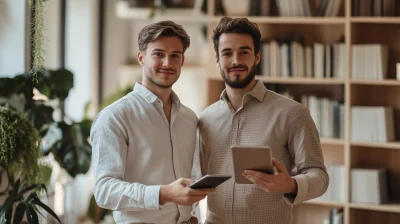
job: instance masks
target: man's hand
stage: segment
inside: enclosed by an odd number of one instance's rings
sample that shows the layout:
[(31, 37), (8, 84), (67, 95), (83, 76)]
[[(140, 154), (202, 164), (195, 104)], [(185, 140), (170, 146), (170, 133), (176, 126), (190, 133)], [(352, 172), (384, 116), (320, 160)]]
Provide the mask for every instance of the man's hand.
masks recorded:
[(182, 178), (179, 179), (168, 185), (161, 186), (159, 200), (159, 204), (162, 205), (168, 202), (172, 202), (181, 205), (189, 206), (205, 198), (209, 192), (210, 193), (215, 192), (215, 188), (201, 189), (196, 189), (196, 190), (186, 187), (194, 182), (194, 180)]
[(277, 171), (275, 174), (266, 174), (261, 172), (250, 170), (245, 170), (242, 175), (248, 179), (260, 188), (266, 192), (271, 193), (297, 193), (297, 184), (295, 180), (289, 175), (285, 167), (280, 163), (277, 160), (273, 159), (273, 165), (276, 167)]
[(191, 224), (198, 224), (198, 219), (196, 217), (192, 216), (190, 220), (191, 222)]

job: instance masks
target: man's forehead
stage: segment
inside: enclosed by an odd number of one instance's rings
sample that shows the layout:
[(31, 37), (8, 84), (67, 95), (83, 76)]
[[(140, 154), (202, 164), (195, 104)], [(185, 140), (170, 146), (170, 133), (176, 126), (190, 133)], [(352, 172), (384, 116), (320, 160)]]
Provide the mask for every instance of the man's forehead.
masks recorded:
[(219, 39), (219, 43), (220, 47), (237, 48), (248, 47), (253, 48), (253, 41), (251, 36), (247, 34), (226, 33), (225, 33), (221, 35)]

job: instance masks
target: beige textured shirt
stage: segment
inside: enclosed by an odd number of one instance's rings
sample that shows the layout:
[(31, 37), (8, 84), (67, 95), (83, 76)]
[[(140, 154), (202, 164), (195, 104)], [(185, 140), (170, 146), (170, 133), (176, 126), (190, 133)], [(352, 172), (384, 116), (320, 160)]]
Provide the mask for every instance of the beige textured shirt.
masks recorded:
[(171, 202), (159, 207), (159, 194), (160, 186), (170, 183), (181, 177), (191, 178), (191, 173), (196, 142), (197, 116), (188, 108), (181, 104), (177, 96), (172, 92), (172, 106), (170, 123), (164, 114), (162, 101), (150, 91), (137, 82), (133, 91), (100, 112), (93, 123), (91, 130), (92, 152), (92, 162), (95, 180), (94, 195), (99, 206), (112, 210), (115, 221), (119, 224), (136, 223), (143, 223), (172, 224), (185, 222), (190, 219), (192, 207), (177, 205)]
[(296, 102), (266, 89), (261, 81), (257, 81), (256, 86), (243, 97), (243, 106), (235, 112), (228, 101), (226, 91), (222, 93), (221, 100), (215, 103), (204, 110), (199, 119), (199, 147), (202, 175), (209, 174), (230, 174), (234, 177), (230, 146), (245, 144), (271, 146), (273, 157), (283, 164), (296, 180), (298, 187), (298, 191), (296, 197), (279, 193), (266, 193), (253, 184), (235, 184), (233, 178), (218, 187), (216, 192), (208, 195), (208, 208), (207, 223), (220, 224), (230, 223), (239, 224), (287, 224), (292, 222), (292, 205), (320, 196), (326, 191), (329, 181), (323, 159), (318, 132), (307, 108)]

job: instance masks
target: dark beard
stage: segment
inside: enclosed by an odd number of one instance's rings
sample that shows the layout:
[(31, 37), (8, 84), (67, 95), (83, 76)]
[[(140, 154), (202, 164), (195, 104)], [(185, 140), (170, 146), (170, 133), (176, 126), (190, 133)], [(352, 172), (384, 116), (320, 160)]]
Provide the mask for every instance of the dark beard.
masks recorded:
[(238, 78), (237, 76), (235, 80), (230, 80), (225, 72), (220, 68), (220, 71), (221, 75), (225, 82), (229, 87), (237, 89), (238, 88), (244, 88), (251, 83), (251, 82), (254, 78), (256, 74), (256, 64), (254, 64), (248, 74), (243, 81), (239, 80), (239, 76)]

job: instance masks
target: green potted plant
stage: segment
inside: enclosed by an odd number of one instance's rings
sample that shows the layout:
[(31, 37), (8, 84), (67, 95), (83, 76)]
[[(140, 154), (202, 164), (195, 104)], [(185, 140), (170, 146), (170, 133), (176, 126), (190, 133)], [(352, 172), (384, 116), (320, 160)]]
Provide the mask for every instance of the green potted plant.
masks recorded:
[(39, 165), (38, 160), (41, 155), (39, 145), (40, 140), (38, 132), (24, 115), (19, 113), (8, 107), (4, 106), (0, 106), (0, 169), (1, 173), (5, 172), (7, 175), (7, 179), (8, 185), (4, 191), (0, 193), (0, 195), (6, 195), (5, 203), (0, 206), (0, 223), (12, 223), (17, 224), (21, 222), (25, 214), (29, 223), (38, 223), (38, 218), (39, 208), (43, 208), (60, 223), (61, 223), (57, 216), (48, 206), (41, 202), (38, 193), (43, 190), (47, 191), (44, 184), (38, 184), (39, 175)]

